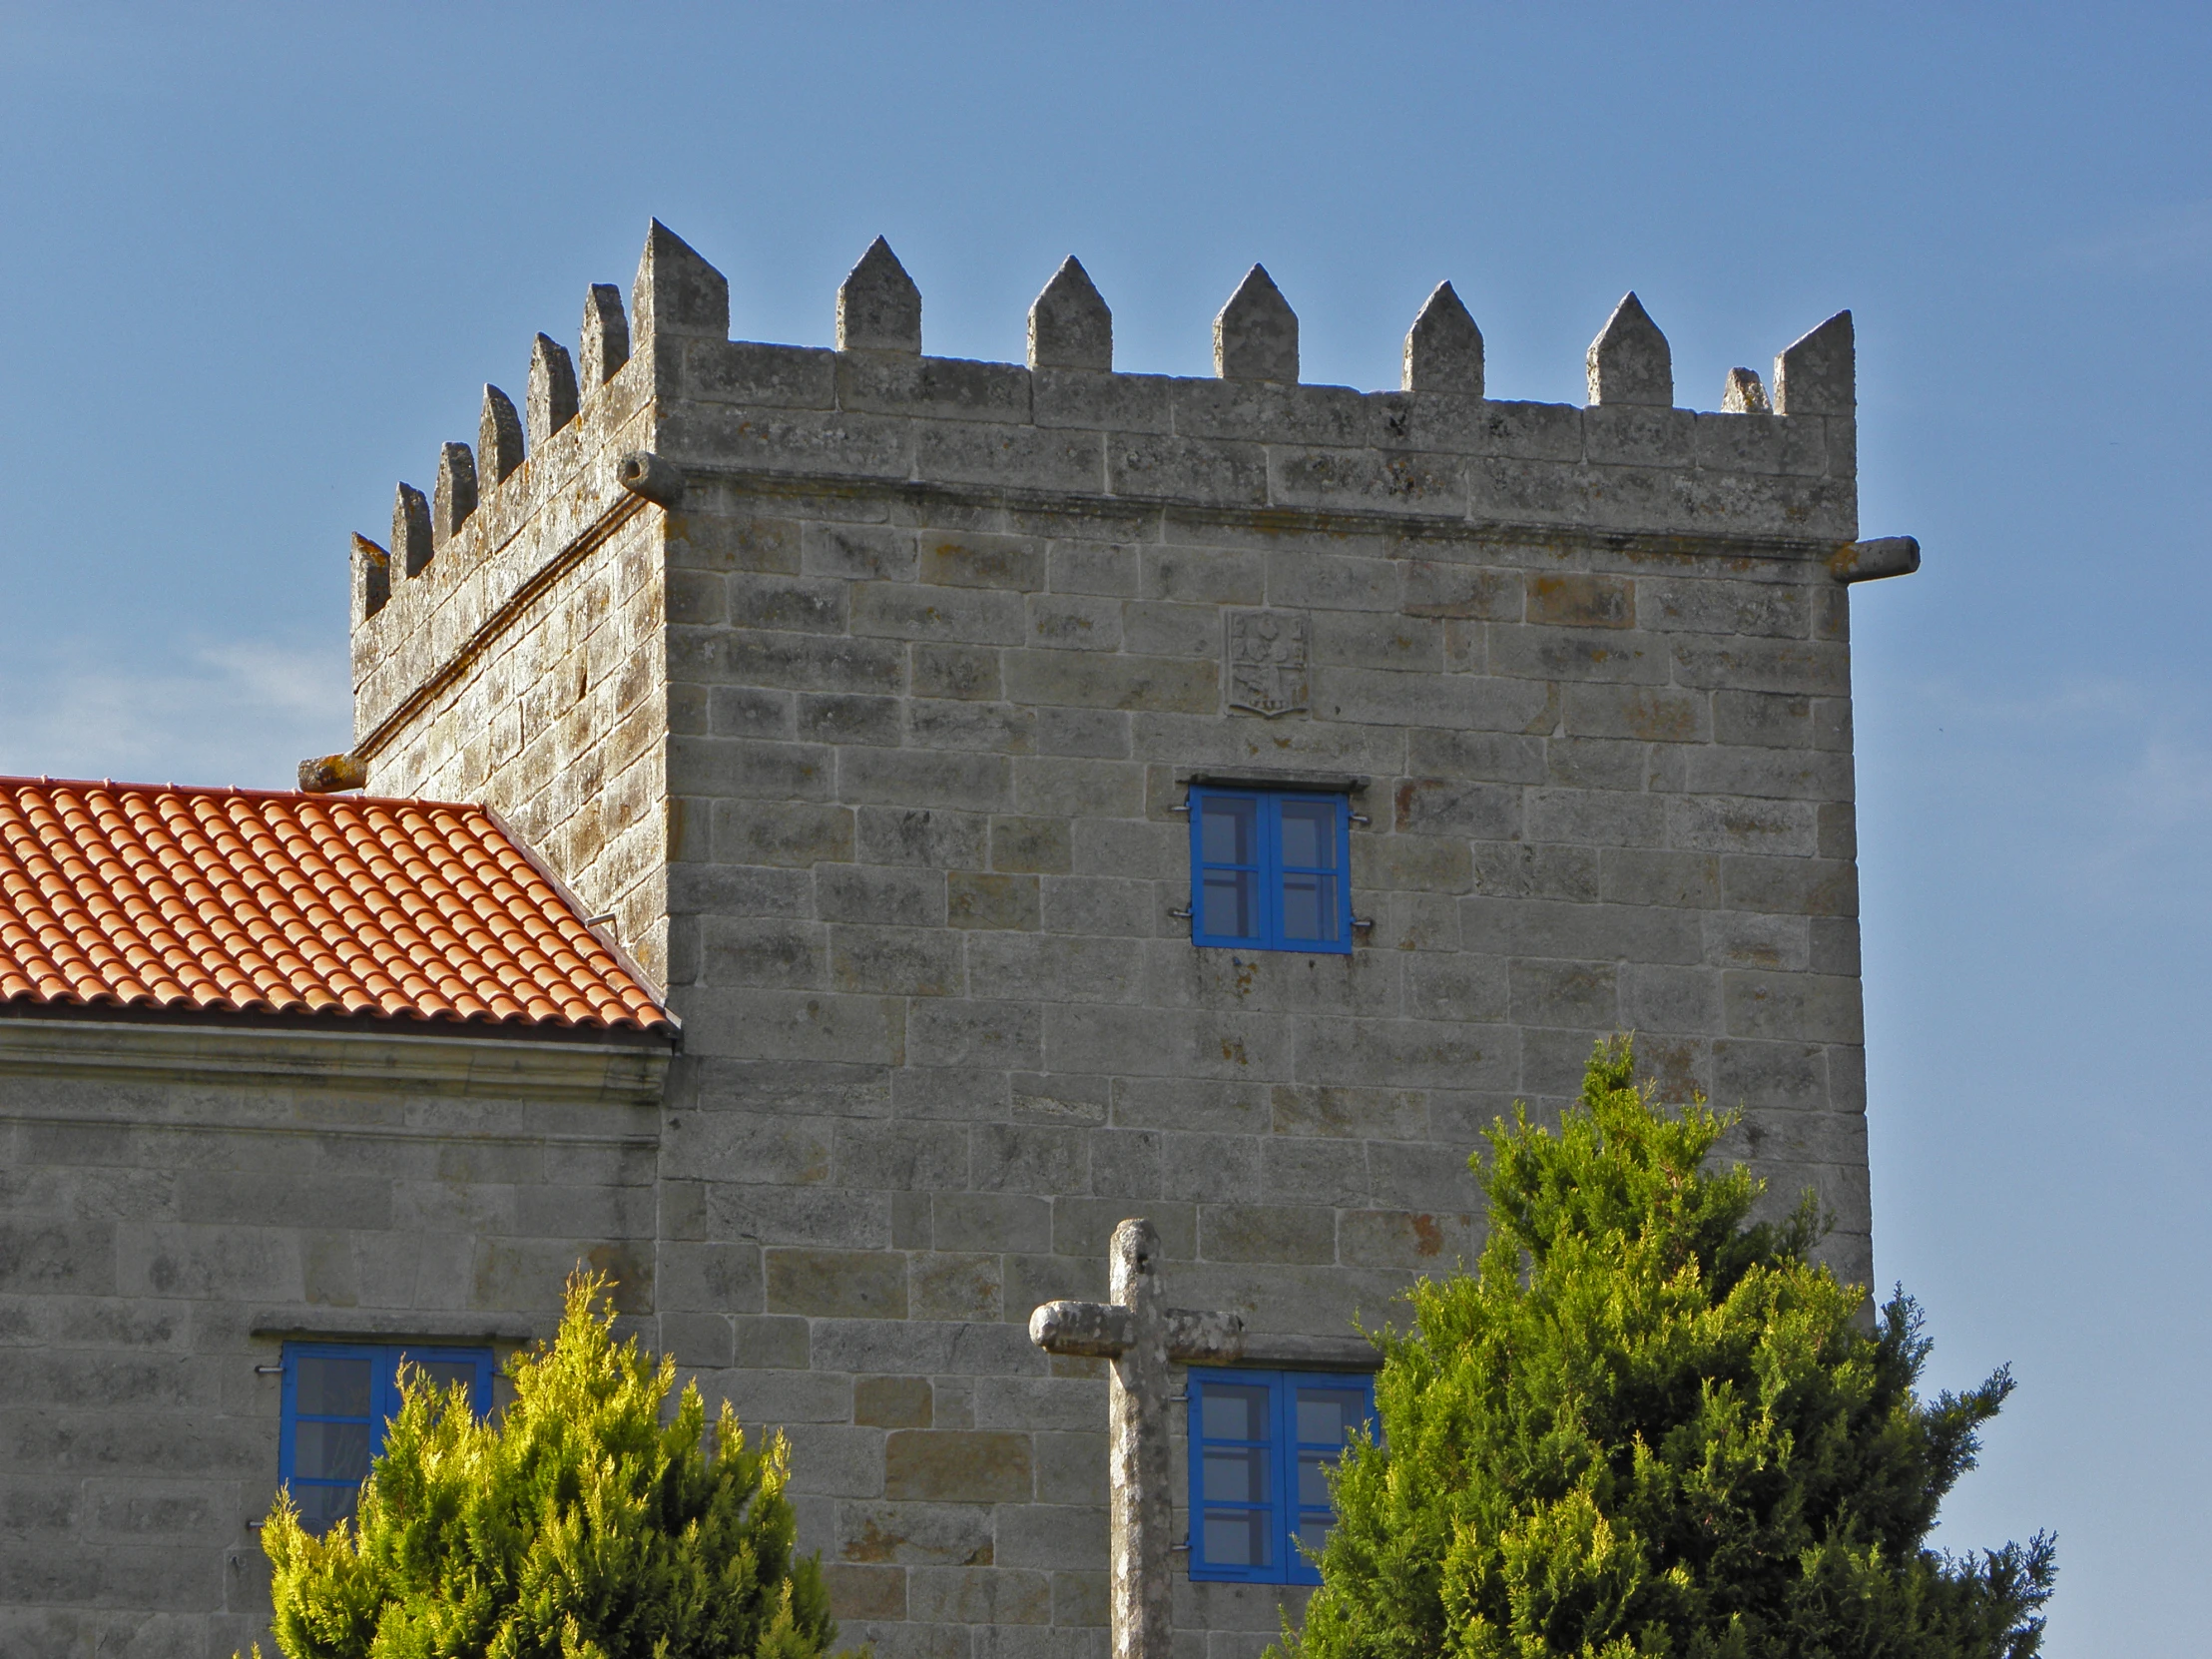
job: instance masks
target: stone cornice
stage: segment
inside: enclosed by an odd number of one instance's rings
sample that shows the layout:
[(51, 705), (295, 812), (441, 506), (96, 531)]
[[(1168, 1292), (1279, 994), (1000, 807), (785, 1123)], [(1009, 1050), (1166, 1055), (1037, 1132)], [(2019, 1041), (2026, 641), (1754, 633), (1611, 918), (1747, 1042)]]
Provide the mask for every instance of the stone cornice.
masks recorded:
[(549, 1310), (541, 1320), (510, 1312), (431, 1312), (335, 1307), (318, 1304), (294, 1304), (254, 1308), (248, 1326), (253, 1337), (282, 1337), (329, 1340), (370, 1339), (381, 1341), (413, 1340), (425, 1343), (483, 1341), (522, 1343), (552, 1336), (559, 1323), (559, 1310)]
[(416, 1095), (443, 1095), (573, 1105), (657, 1105), (670, 1056), (666, 1048), (340, 1030), (276, 1030), (168, 1023), (0, 1018), (0, 1077), (44, 1076), (103, 1081), (286, 1086)]

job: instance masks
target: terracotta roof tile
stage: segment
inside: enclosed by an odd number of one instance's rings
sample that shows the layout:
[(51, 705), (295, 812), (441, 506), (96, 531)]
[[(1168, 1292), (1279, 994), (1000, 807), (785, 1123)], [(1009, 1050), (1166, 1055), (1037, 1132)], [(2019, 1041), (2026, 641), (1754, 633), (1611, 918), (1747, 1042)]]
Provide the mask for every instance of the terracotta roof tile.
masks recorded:
[(613, 1029), (673, 1034), (673, 1023), (648, 989), (483, 808), (410, 800), (0, 778), (0, 1003), (427, 1020), (545, 1029)]

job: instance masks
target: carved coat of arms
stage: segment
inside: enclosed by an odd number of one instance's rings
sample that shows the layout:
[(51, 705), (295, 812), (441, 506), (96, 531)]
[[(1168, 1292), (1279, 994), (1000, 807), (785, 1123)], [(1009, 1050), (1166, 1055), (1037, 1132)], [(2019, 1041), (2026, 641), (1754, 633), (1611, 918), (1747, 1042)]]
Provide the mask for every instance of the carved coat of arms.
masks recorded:
[(1226, 673), (1230, 709), (1273, 717), (1309, 709), (1309, 676), (1308, 619), (1304, 612), (1252, 609), (1227, 612)]

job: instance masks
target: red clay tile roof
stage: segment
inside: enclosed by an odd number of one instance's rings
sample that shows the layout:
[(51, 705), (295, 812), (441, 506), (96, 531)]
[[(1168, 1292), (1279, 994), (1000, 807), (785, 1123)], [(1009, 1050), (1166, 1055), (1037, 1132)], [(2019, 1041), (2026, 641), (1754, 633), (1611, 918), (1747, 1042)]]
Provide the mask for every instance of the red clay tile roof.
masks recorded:
[(672, 1034), (674, 1026), (652, 994), (483, 808), (407, 800), (0, 778), (0, 1005), (142, 1009), (229, 1014), (332, 1015), (567, 1032), (597, 1029)]

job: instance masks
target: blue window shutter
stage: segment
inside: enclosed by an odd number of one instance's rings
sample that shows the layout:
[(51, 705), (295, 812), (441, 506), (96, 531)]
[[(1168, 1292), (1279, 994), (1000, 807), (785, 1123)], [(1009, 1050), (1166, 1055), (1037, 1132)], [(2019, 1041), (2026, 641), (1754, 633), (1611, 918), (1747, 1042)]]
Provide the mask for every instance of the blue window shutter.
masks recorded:
[(289, 1486), (293, 1475), (294, 1427), (296, 1420), (296, 1375), (291, 1346), (286, 1344), (282, 1356), (280, 1385), (280, 1425), (278, 1481), (280, 1486)]
[[(1301, 1482), (1340, 1453), (1347, 1429), (1374, 1419), (1372, 1379), (1354, 1374), (1301, 1374), (1239, 1369), (1193, 1369), (1188, 1384), (1190, 1575), (1194, 1580), (1316, 1584), (1321, 1576), (1297, 1546), (1302, 1524), (1309, 1542), (1318, 1543), (1331, 1518), (1325, 1486), (1301, 1490)], [(1246, 1432), (1228, 1432), (1248, 1416), (1257, 1418), (1263, 1438), (1256, 1441)], [(1264, 1487), (1256, 1492), (1249, 1471), (1256, 1465), (1266, 1471)], [(1311, 1420), (1302, 1431), (1300, 1416), (1302, 1402)], [(1209, 1393), (1223, 1409), (1207, 1412)], [(1234, 1404), (1219, 1397), (1233, 1392)]]
[(381, 1454), (389, 1420), (400, 1408), (402, 1400), (397, 1381), (396, 1356), (389, 1356), (380, 1351), (376, 1377), (377, 1398), (371, 1449), (371, 1457)]
[(282, 1353), (278, 1479), (290, 1489), (303, 1523), (316, 1532), (352, 1514), (360, 1484), (383, 1447), (388, 1420), (402, 1404), (398, 1374), (403, 1359), (435, 1367), (469, 1383), (472, 1409), (481, 1417), (490, 1409), (493, 1354), (486, 1348), (414, 1348), (379, 1344), (285, 1343)]
[(1199, 946), (1349, 954), (1353, 948), (1349, 855), (1350, 804), (1346, 796), (1324, 793), (1228, 789), (1194, 785), (1189, 792), (1192, 939)]
[(1193, 938), (1205, 943), (1265, 948), (1267, 896), (1266, 818), (1262, 799), (1253, 793), (1194, 789), (1190, 796)]
[(1190, 1374), (1191, 1577), (1236, 1582), (1283, 1582), (1279, 1437), (1280, 1406), (1276, 1373), (1217, 1371)]
[(365, 1344), (285, 1344), (279, 1470), (308, 1529), (320, 1532), (335, 1520), (351, 1514), (360, 1481), (365, 1477), (380, 1439), (380, 1349)]
[(1318, 1552), (1334, 1517), (1323, 1466), (1333, 1466), (1355, 1429), (1374, 1424), (1373, 1379), (1364, 1376), (1341, 1374), (1288, 1374), (1283, 1382), (1284, 1425), (1282, 1439), (1288, 1532), (1296, 1539), (1288, 1553), (1290, 1583), (1320, 1584), (1321, 1574), (1300, 1543)]

